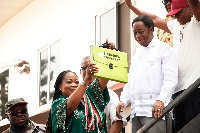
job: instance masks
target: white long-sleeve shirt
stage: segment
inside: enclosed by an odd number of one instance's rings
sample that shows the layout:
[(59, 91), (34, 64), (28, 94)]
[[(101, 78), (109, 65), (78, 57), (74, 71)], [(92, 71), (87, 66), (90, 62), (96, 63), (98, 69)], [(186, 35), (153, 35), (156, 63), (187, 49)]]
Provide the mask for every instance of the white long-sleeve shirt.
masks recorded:
[(178, 68), (177, 57), (175, 53), (171, 47), (166, 43), (162, 42), (157, 39), (153, 39), (147, 47), (143, 47), (143, 49), (135, 54), (131, 61), (131, 64), (129, 72), (128, 83), (125, 85), (120, 98), (126, 107), (130, 101), (131, 103), (131, 119), (134, 115), (139, 116), (143, 116), (152, 117), (152, 108), (156, 100), (163, 101), (165, 106), (167, 105), (173, 93), (178, 81)]
[(118, 96), (113, 90), (109, 89), (108, 89), (110, 97), (110, 101), (109, 102), (106, 106), (104, 111), (106, 114), (107, 130), (109, 130), (114, 122), (118, 120), (122, 120), (123, 124), (123, 126), (124, 128), (127, 124), (126, 118), (124, 112), (122, 112), (123, 116), (124, 116), (123, 119), (119, 119), (116, 114), (116, 108), (119, 102), (119, 100)]

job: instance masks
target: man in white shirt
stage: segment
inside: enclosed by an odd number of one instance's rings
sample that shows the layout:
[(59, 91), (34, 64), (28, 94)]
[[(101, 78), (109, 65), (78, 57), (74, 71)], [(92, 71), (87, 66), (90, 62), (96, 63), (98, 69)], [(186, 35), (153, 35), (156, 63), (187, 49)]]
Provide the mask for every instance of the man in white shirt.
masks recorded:
[[(153, 117), (156, 118), (160, 117), (162, 115), (163, 107), (167, 105), (176, 86), (178, 81), (178, 67), (176, 55), (172, 48), (166, 43), (160, 41), (153, 36), (154, 27), (153, 20), (149, 17), (145, 15), (137, 17), (133, 20), (132, 25), (134, 36), (136, 41), (143, 47), (141, 51), (137, 51), (133, 58), (132, 57), (129, 73), (128, 82), (123, 89), (122, 93), (120, 98), (121, 102), (119, 102), (117, 109), (117, 114), (121, 119), (120, 112), (129, 104), (127, 103), (131, 102), (131, 111), (132, 129), (132, 133), (136, 132), (146, 123)], [(165, 133), (167, 129), (166, 126), (165, 120), (162, 119), (151, 128), (149, 129), (149, 133)]]
[[(127, 122), (125, 117), (123, 119), (119, 119), (116, 115), (116, 110), (115, 112), (118, 102), (119, 104), (119, 100), (118, 96), (113, 90), (109, 89), (108, 89), (110, 97), (110, 101), (109, 102), (106, 106), (104, 112), (106, 113), (106, 117), (107, 129), (109, 133), (120, 133), (123, 127), (126, 126)], [(87, 66), (90, 62), (90, 56), (87, 56), (83, 58), (81, 62), (81, 66), (80, 73), (83, 79), (85, 78), (85, 73), (86, 75), (85, 71), (87, 67)], [(122, 112), (123, 116), (125, 116), (124, 114), (124, 112)]]
[[(167, 16), (171, 16), (174, 15), (175, 19), (169, 21), (162, 19), (155, 15), (141, 10), (132, 5), (131, 0), (125, 0), (127, 7), (131, 9), (135, 13), (140, 16), (141, 15), (146, 15), (150, 16), (153, 20), (155, 26), (168, 32), (173, 34), (173, 48), (176, 50), (178, 58), (178, 84), (172, 96), (173, 100), (186, 89), (200, 77), (200, 64), (199, 60), (200, 54), (200, 0), (172, 0), (171, 10)], [(185, 99), (178, 105), (174, 108), (173, 113), (175, 119), (174, 126), (177, 133), (181, 129), (197, 115), (200, 113), (200, 88), (198, 88), (193, 92)]]
[[(119, 100), (118, 96), (113, 90), (109, 89), (108, 89), (110, 97), (110, 101), (109, 102), (106, 106), (105, 110), (104, 110), (106, 114), (107, 128), (109, 132), (109, 133), (114, 132), (112, 133), (117, 133), (117, 130), (115, 129), (120, 128), (120, 132), (122, 128), (122, 125), (124, 128), (127, 124), (126, 118), (124, 112), (122, 112), (123, 116), (124, 116), (122, 120), (117, 117), (116, 115), (116, 111), (115, 111), (117, 106), (119, 102)], [(115, 122), (118, 123), (120, 124), (114, 124)], [(112, 130), (114, 131), (111, 131)]]

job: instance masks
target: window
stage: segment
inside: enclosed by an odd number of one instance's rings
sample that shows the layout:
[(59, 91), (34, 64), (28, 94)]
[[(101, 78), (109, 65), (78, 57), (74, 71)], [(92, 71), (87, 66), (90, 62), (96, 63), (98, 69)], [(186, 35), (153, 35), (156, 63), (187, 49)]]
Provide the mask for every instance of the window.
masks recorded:
[(132, 26), (131, 28), (132, 17), (130, 11), (130, 9), (128, 9), (124, 1), (122, 2), (112, 2), (108, 3), (100, 9), (97, 12), (95, 18), (95, 31), (96, 37), (95, 35), (96, 45), (98, 46), (104, 43), (108, 37), (108, 42), (113, 42), (116, 46), (116, 48), (120, 50), (122, 52), (126, 52), (128, 56), (128, 63), (130, 67), (130, 60), (135, 50), (135, 44), (131, 45), (133, 43), (132, 40)]
[(118, 32), (117, 34), (118, 27), (117, 22), (118, 24), (118, 10), (117, 5), (118, 7), (118, 2), (112, 2), (112, 3), (105, 4), (109, 6), (105, 7), (105, 6), (100, 9), (95, 17), (95, 23), (96, 39), (96, 45), (98, 46), (106, 42), (106, 39), (108, 39), (108, 42), (113, 42), (116, 46), (117, 48), (118, 40)]
[(52, 44), (50, 44), (43, 48), (39, 50), (39, 57), (40, 61), (39, 68), (39, 106), (41, 106), (47, 104), (53, 100), (54, 88), (54, 84), (56, 80), (56, 78), (60, 71), (60, 40), (58, 40)]
[(5, 117), (5, 103), (9, 102), (8, 101), (8, 96), (9, 80), (9, 70), (7, 70), (1, 73), (0, 74), (0, 120), (4, 119)]

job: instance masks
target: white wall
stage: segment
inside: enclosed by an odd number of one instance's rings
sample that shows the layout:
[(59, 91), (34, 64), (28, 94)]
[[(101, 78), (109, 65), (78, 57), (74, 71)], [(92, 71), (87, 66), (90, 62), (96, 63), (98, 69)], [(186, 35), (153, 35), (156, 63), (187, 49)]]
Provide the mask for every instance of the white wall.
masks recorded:
[(15, 68), (10, 66), (9, 93), (9, 100), (18, 97), (23, 97), (29, 104), (29, 114), (32, 115), (36, 113), (37, 92), (38, 55), (38, 50), (54, 37), (61, 34), (62, 38), (61, 65), (61, 71), (68, 69), (76, 71), (79, 75), (80, 61), (85, 55), (89, 55), (89, 46), (94, 45), (95, 39), (95, 20), (94, 16), (98, 8), (107, 3), (107, 0), (41, 0), (35, 0), (31, 3), (24, 9), (16, 15), (0, 28), (0, 62), (3, 63), (12, 64), (16, 60), (20, 59), (25, 60), (30, 62), (30, 66), (31, 70), (28, 75), (24, 74), (19, 74)]
[[(23, 97), (29, 104), (29, 111), (30, 117), (39, 111), (36, 109), (38, 95), (37, 89), (38, 79), (37, 75), (38, 71), (38, 50), (44, 46), (47, 42), (53, 38), (58, 35), (62, 36), (61, 61), (60, 65), (61, 69), (60, 71), (68, 69), (72, 70), (79, 74), (80, 61), (84, 56), (89, 55), (89, 45), (95, 45), (95, 18), (94, 18), (96, 11), (106, 5), (110, 1), (117, 1), (115, 0), (35, 0), (26, 7), (26, 8), (21, 11), (0, 28), (0, 64), (5, 62), (13, 64), (14, 60), (22, 59), (23, 60), (29, 61), (31, 70), (28, 75), (24, 74), (19, 74), (16, 69), (12, 66), (10, 67), (9, 92), (9, 100), (19, 97)], [(143, 9), (147, 9), (152, 3), (149, 4), (149, 0), (138, 0), (137, 4), (141, 6)], [(155, 2), (154, 6), (159, 5), (156, 7), (160, 6), (161, 0), (151, 0)], [(160, 8), (151, 7), (151, 9), (155, 9), (155, 13), (156, 12), (160, 12)], [(143, 2), (148, 3), (148, 4), (142, 5)]]

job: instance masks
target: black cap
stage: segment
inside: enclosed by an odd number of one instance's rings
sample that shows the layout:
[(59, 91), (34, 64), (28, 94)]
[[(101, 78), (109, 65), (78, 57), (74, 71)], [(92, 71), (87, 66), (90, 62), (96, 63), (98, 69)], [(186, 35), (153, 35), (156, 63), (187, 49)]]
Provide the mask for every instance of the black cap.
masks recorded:
[(13, 106), (19, 103), (29, 104), (26, 102), (25, 101), (23, 98), (17, 98), (15, 99), (14, 99), (10, 101), (8, 101), (5, 105), (5, 110), (6, 112)]

